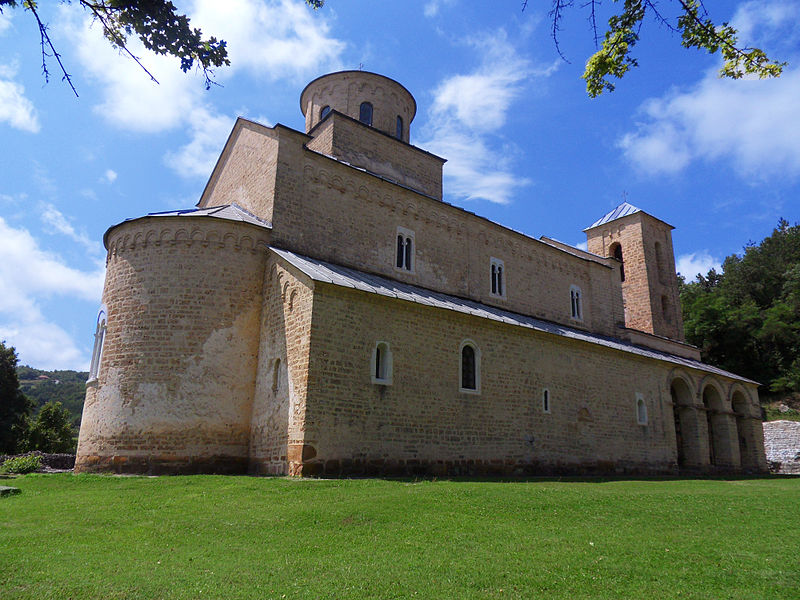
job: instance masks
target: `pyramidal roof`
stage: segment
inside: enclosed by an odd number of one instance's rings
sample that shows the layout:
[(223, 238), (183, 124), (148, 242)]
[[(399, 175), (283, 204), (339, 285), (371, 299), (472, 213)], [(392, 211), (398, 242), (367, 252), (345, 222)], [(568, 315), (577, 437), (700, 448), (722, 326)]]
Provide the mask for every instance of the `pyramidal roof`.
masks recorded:
[(584, 230), (585, 231), (629, 215), (639, 212), (643, 212), (639, 208), (632, 205), (627, 202), (624, 202), (602, 217)]

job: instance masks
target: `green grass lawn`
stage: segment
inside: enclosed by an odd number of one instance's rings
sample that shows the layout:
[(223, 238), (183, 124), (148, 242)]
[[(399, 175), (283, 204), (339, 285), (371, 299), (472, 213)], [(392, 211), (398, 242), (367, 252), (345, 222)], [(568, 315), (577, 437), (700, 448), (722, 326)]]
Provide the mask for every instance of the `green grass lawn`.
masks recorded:
[(326, 480), (208, 476), (147, 478), (32, 474), (3, 482), (21, 489), (21, 494), (0, 498), (0, 598), (100, 598), (104, 599), (211, 598), (305, 599), (382, 598), (800, 598), (800, 479), (633, 481), (529, 481), (525, 482)]

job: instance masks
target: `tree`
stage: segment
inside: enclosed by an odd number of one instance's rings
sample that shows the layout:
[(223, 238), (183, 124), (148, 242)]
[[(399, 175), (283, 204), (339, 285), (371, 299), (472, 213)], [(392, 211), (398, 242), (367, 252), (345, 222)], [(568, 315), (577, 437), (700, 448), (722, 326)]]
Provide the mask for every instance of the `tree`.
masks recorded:
[(782, 219), (771, 235), (757, 245), (752, 243), (746, 246), (742, 256), (734, 255), (725, 258), (722, 276), (712, 270), (704, 278), (701, 274), (695, 281), (681, 286), (681, 297), (687, 341), (700, 347), (709, 362), (765, 384), (771, 392), (785, 394), (800, 392), (800, 225), (789, 226), (788, 222)]
[[(640, 37), (640, 32), (647, 16), (671, 31), (680, 34), (682, 47), (704, 50), (712, 54), (719, 52), (724, 61), (719, 76), (737, 79), (751, 73), (761, 78), (778, 77), (786, 63), (772, 61), (761, 49), (740, 44), (737, 31), (727, 23), (717, 24), (710, 16), (702, 0), (670, 0), (666, 2), (653, 0), (612, 0), (615, 5), (623, 4), (620, 10), (608, 18), (608, 26), (596, 52), (588, 59), (583, 76), (589, 96), (595, 97), (606, 91), (612, 91), (616, 88), (610, 77), (620, 79), (633, 67), (638, 67), (638, 61), (633, 55), (633, 50)], [(559, 33), (564, 13), (574, 7), (575, 0), (551, 0), (552, 36), (560, 55)], [(589, 19), (596, 43), (600, 42), (598, 23), (598, 11), (601, 5), (601, 0), (586, 0), (579, 3), (581, 8), (589, 11)], [(672, 15), (665, 13), (671, 8), (675, 9)], [(523, 11), (529, 2), (523, 0)]]
[(28, 449), (49, 453), (66, 453), (74, 451), (73, 432), (70, 424), (71, 418), (69, 411), (62, 406), (60, 402), (48, 402), (41, 409), (30, 429), (28, 439)]
[(23, 449), (28, 427), (28, 417), (32, 407), (29, 401), (20, 390), (16, 370), (18, 359), (14, 348), (6, 346), (4, 342), (0, 342), (0, 453), (13, 454)]

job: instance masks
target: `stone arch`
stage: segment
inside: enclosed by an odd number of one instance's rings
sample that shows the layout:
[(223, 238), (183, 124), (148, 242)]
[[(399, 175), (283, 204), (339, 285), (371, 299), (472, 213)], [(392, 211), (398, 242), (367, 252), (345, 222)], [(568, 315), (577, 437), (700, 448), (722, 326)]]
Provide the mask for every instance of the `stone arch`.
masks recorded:
[(758, 470), (758, 445), (763, 443), (763, 437), (759, 436), (757, 428), (761, 429), (760, 415), (754, 415), (752, 411), (752, 400), (746, 389), (741, 384), (737, 383), (732, 386), (730, 400), (736, 426), (736, 432), (738, 443), (741, 468), (748, 470)]
[(707, 375), (701, 382), (701, 397), (706, 414), (708, 455), (710, 464), (719, 467), (740, 467), (740, 458), (738, 444), (736, 440), (736, 429), (733, 415), (727, 406), (726, 396), (723, 392), (722, 386), (714, 379)]
[(705, 449), (701, 434), (702, 428), (700, 418), (704, 415), (696, 408), (693, 392), (692, 377), (678, 370), (673, 370), (670, 374), (668, 383), (672, 402), (676, 444), (676, 460), (679, 467), (698, 467), (708, 463), (708, 453)]

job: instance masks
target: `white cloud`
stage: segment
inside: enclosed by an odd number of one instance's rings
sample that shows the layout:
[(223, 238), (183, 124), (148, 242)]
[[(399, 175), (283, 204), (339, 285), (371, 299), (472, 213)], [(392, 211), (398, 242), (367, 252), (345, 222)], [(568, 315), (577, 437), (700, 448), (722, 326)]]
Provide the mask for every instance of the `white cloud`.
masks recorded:
[(25, 97), (23, 86), (13, 80), (17, 72), (17, 65), (0, 65), (0, 122), (6, 122), (13, 128), (38, 134), (40, 127), (37, 111), (31, 101)]
[(426, 3), (423, 10), (426, 17), (431, 18), (437, 16), (442, 6), (448, 6), (454, 4), (454, 0), (431, 0)]
[(42, 250), (28, 231), (10, 226), (0, 216), (0, 255), (3, 259), (0, 263), (0, 288), (3, 292), (0, 296), (0, 338), (15, 346), (22, 362), (42, 368), (86, 368), (88, 349), (81, 349), (60, 326), (48, 320), (42, 307), (42, 301), (52, 296), (58, 296), (90, 301), (99, 304), (104, 278), (104, 269), (101, 263), (94, 272), (84, 272), (65, 265), (58, 257)]
[(118, 174), (114, 170), (110, 169), (106, 169), (106, 170), (101, 178), (101, 181), (110, 184), (116, 181)]
[(711, 256), (708, 250), (703, 250), (697, 252), (684, 254), (679, 256), (676, 262), (676, 271), (683, 276), (687, 281), (693, 281), (698, 274), (706, 275), (710, 269), (714, 268), (717, 272), (721, 272), (721, 261)]
[(305, 3), (292, 0), (229, 0), (222, 2), (215, 0), (197, 0), (191, 17), (193, 24), (199, 27), (206, 33), (225, 40), (231, 64), (229, 70), (233, 72), (242, 69), (272, 79), (284, 77), (292, 79), (302, 79), (313, 73), (341, 69), (341, 55), (346, 47), (346, 43), (331, 36), (327, 13), (323, 11), (313, 11)]
[(92, 253), (98, 255), (102, 254), (102, 246), (97, 242), (91, 240), (85, 232), (78, 232), (69, 221), (70, 220), (53, 205), (48, 203), (40, 203), (40, 216), (43, 222), (74, 241), (81, 245)]
[(176, 152), (169, 152), (165, 158), (166, 164), (183, 176), (189, 176), (208, 177), (212, 170), (234, 123), (233, 119), (223, 115), (211, 114), (207, 109), (197, 108), (189, 117), (189, 127), (191, 131), (191, 141)]
[(6, 30), (10, 28), (11, 24), (11, 18), (10, 11), (8, 9), (0, 14), (0, 35), (2, 35)]
[[(800, 69), (786, 69), (780, 78), (761, 80), (751, 77), (736, 81), (718, 78), (716, 69), (709, 71), (699, 83), (687, 91), (673, 90), (664, 96), (646, 101), (640, 108), (641, 121), (618, 141), (618, 146), (629, 160), (646, 173), (676, 174), (697, 161), (727, 161), (744, 176), (762, 179), (776, 176), (800, 177), (800, 149), (796, 132), (800, 130), (800, 113), (797, 109), (797, 100), (800, 96)], [(768, 43), (787, 52), (795, 52), (800, 35), (800, 4), (758, 0), (740, 4), (733, 21), (746, 43)]]
[(511, 170), (511, 161), (517, 150), (505, 143), (498, 132), (504, 124), (511, 105), (521, 92), (524, 81), (535, 73), (528, 61), (519, 56), (504, 32), (469, 40), (469, 44), (481, 54), (482, 62), (473, 73), (455, 75), (444, 80), (433, 92), (434, 97), (425, 139), (419, 145), (449, 160), (443, 167), (448, 190), (456, 196), (468, 200), (483, 199), (502, 204), (510, 202), (515, 189), (529, 183), (527, 179), (517, 177)]

